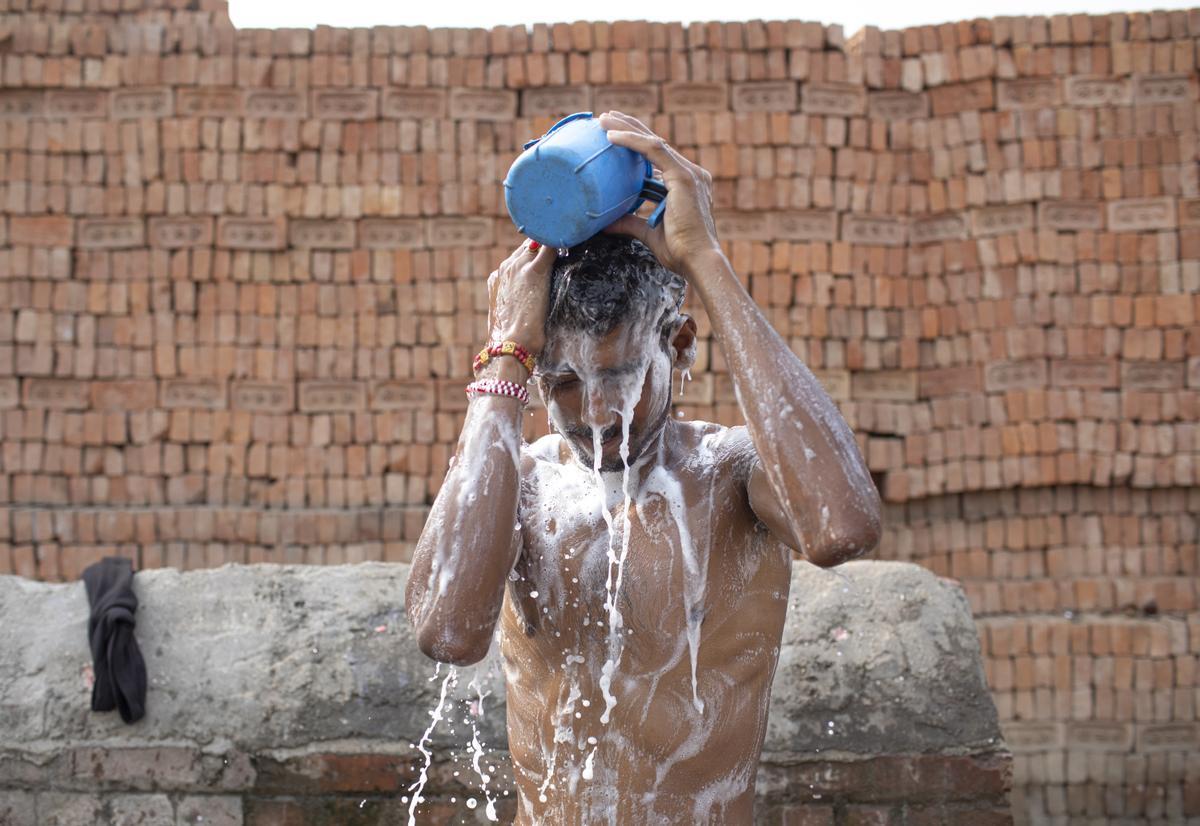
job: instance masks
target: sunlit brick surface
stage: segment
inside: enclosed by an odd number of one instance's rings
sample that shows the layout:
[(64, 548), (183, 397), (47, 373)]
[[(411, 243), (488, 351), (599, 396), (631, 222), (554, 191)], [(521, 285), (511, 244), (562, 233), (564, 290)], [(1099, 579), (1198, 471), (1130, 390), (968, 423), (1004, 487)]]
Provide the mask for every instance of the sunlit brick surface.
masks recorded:
[[(1200, 181), (1197, 173), (1198, 11), (979, 20), (844, 37), (840, 28), (794, 21), (717, 24), (584, 23), (470, 29), (234, 30), (221, 0), (0, 0), (0, 573), (71, 579), (100, 555), (129, 554), (143, 567), (407, 559), (459, 435), (471, 358), (486, 336), (486, 275), (520, 240), (505, 214), (500, 180), (522, 144), (573, 110), (630, 111), (714, 175), (718, 230), (739, 276), (777, 329), (820, 377), (854, 429), (889, 508), (881, 558), (911, 559), (964, 583), (978, 620), (990, 681), (1015, 752), (1017, 822), (1120, 818), (1167, 824), (1200, 817), (1198, 533), (1200, 506)], [(693, 304), (702, 336), (697, 370), (676, 406), (688, 417), (738, 423), (733, 387), (702, 310)], [(525, 426), (529, 439), (546, 431), (545, 413), (534, 409)]]

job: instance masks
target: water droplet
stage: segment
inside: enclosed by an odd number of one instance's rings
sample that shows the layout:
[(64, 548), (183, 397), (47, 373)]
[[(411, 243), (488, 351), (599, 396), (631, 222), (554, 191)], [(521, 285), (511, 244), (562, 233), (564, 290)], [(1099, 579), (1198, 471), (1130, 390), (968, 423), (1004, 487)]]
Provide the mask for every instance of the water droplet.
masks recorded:
[(468, 798), (466, 802), (467, 808), (473, 810), (478, 806), (477, 801), (473, 798)]
[(359, 808), (361, 809), (365, 806), (366, 800), (364, 799), (359, 803)]
[(530, 592), (530, 596), (536, 600), (539, 596), (539, 591), (535, 590), (534, 590)]
[(557, 248), (557, 254), (561, 257), (568, 257), (570, 252), (569, 248), (563, 247), (559, 247), (561, 248)]

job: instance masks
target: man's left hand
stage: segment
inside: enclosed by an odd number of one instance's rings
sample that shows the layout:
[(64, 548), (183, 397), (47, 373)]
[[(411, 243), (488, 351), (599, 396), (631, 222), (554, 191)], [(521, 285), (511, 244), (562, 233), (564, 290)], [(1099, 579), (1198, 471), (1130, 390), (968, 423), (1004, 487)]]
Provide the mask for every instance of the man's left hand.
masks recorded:
[(600, 115), (599, 125), (606, 130), (611, 143), (636, 151), (650, 160), (662, 172), (662, 182), (669, 192), (663, 219), (657, 227), (652, 228), (644, 218), (628, 213), (608, 227), (604, 231), (635, 237), (647, 245), (662, 265), (690, 280), (697, 265), (714, 251), (721, 252), (712, 214), (712, 174), (688, 160), (636, 118), (620, 112), (612, 111)]

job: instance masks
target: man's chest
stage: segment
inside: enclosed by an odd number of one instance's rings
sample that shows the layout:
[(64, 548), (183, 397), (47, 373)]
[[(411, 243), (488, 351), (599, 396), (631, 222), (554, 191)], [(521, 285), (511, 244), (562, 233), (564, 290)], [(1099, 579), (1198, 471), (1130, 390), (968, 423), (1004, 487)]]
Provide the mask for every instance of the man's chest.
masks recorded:
[(786, 551), (761, 533), (734, 489), (714, 476), (691, 478), (651, 473), (634, 495), (604, 499), (598, 484), (539, 485), (523, 500), (521, 527), (522, 552), (510, 577), (503, 619), (510, 649), (522, 651), (550, 667), (580, 660), (600, 665), (611, 648), (615, 629), (626, 654), (622, 669), (626, 674), (652, 670), (699, 647), (706, 634), (727, 633), (729, 614), (740, 611), (746, 599), (786, 600), (789, 564)]

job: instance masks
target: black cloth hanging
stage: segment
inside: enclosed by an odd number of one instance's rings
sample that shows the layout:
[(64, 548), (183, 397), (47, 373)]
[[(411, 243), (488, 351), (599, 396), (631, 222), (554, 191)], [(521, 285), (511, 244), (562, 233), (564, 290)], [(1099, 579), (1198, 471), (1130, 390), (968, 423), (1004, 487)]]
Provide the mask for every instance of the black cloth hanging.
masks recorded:
[(94, 677), (91, 706), (93, 711), (111, 711), (115, 706), (126, 723), (132, 723), (144, 717), (147, 676), (144, 660), (134, 635), (135, 618), (138, 600), (132, 589), (133, 572), (130, 560), (119, 557), (107, 557), (85, 569), (82, 574), (91, 608), (88, 626), (89, 645), (92, 653)]

